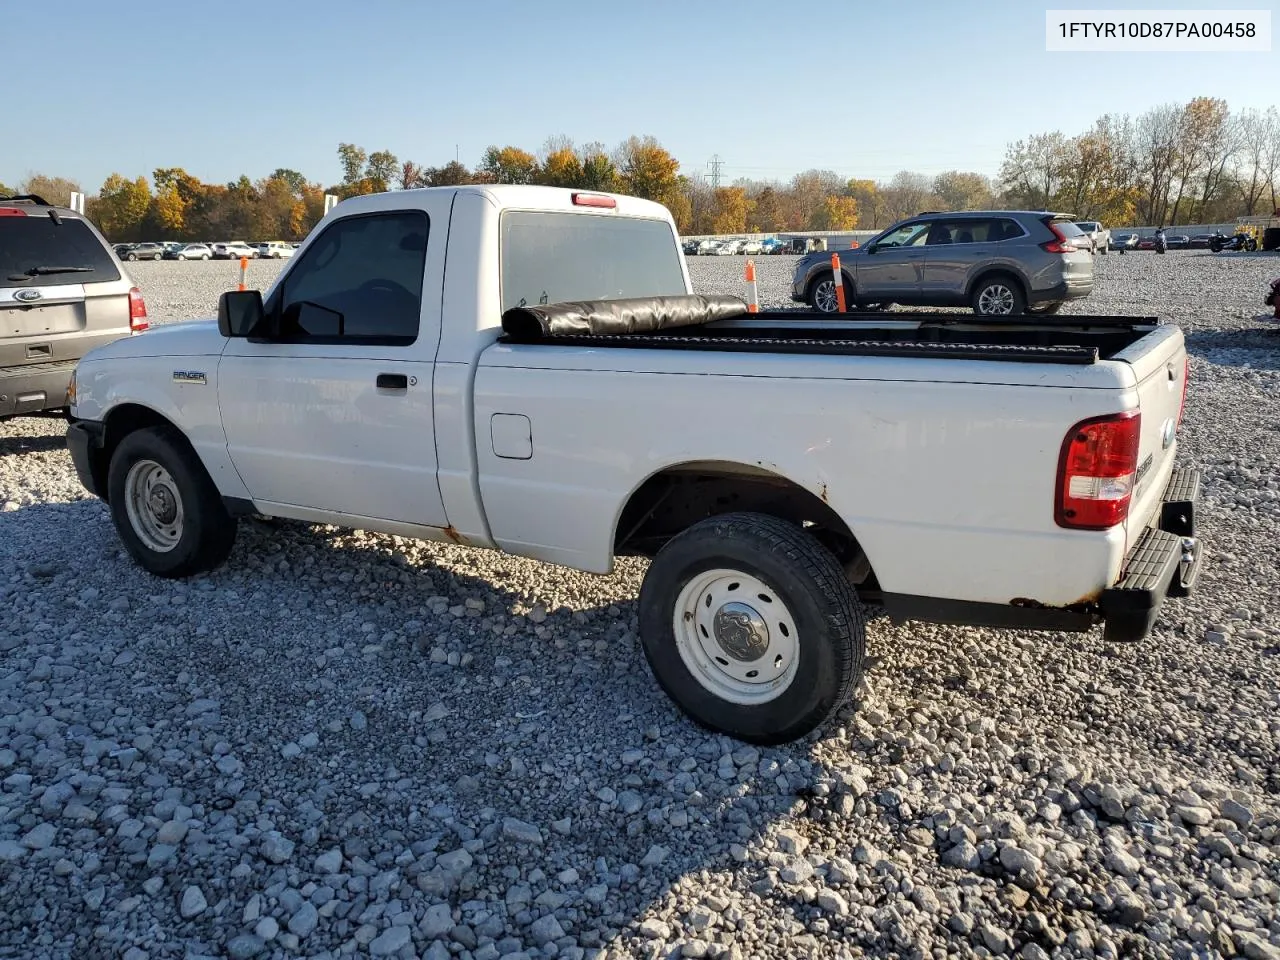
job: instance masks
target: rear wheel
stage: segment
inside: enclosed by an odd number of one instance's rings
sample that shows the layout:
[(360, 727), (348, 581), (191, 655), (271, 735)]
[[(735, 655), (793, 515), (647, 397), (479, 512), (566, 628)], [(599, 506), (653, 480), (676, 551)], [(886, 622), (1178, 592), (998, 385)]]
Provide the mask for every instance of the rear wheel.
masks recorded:
[(127, 435), (114, 450), (108, 470), (108, 499), (113, 522), (126, 549), (143, 568), (155, 575), (168, 578), (180, 578), (211, 570), (225, 562), (236, 538), (236, 521), (227, 512), (218, 491), (186, 439), (172, 427), (149, 427)]
[(650, 564), (639, 595), (641, 636), (646, 658), (661, 687), (690, 718), (704, 727), (757, 744), (777, 744), (800, 738), (822, 724), (849, 698), (861, 674), (865, 647), (865, 622), (861, 604), (837, 559), (811, 535), (795, 525), (764, 514), (738, 513), (713, 517), (694, 525), (667, 543)]
[(971, 297), (972, 308), (976, 314), (986, 316), (1013, 316), (1023, 314), (1026, 308), (1026, 300), (1019, 283), (1010, 276), (999, 274), (984, 278), (974, 287)]
[(136, 254), (131, 252), (127, 256), (127, 260), (132, 262), (139, 260)]
[(208, 261), (210, 258), (209, 254), (202, 254), (200, 258), (203, 261)]

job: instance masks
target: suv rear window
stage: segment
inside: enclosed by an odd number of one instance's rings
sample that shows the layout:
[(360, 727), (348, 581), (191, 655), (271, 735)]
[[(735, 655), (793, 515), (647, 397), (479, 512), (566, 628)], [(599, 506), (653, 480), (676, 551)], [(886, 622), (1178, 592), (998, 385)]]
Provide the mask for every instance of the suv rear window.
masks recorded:
[[(115, 281), (120, 279), (120, 274), (108, 250), (83, 221), (64, 217), (59, 225), (45, 214), (20, 216), (0, 216), (0, 286), (9, 287), (31, 285), (47, 286)], [(36, 274), (35, 268), (82, 267), (89, 269), (71, 272)]]
[(669, 224), (663, 221), (588, 214), (517, 211), (505, 211), (501, 221), (501, 285), (503, 310), (530, 304), (656, 296), (678, 296), (687, 293), (682, 266), (682, 255)]

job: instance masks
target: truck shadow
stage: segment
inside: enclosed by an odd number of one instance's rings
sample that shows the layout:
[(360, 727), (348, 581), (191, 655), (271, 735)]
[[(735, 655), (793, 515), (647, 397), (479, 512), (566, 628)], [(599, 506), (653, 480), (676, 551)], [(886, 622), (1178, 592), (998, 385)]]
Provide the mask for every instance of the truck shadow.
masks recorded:
[(36, 436), (7, 434), (4, 423), (0, 423), (0, 457), (15, 456), (32, 453), (43, 453), (66, 449), (66, 422), (51, 419), (48, 423), (46, 432)]
[(1186, 334), (1187, 351), (1195, 356), (1219, 365), (1275, 370), (1280, 368), (1280, 323), (1268, 314), (1255, 319), (1258, 326), (1243, 329), (1227, 330), (1220, 329), (1191, 331)]

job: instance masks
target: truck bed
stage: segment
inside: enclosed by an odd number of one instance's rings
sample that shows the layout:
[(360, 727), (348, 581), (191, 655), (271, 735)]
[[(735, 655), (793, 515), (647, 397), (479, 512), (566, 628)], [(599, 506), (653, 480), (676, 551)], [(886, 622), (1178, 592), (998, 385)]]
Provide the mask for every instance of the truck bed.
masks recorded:
[[(838, 317), (810, 311), (768, 311), (725, 318), (722, 311), (708, 310), (700, 321), (695, 311), (674, 315), (639, 304), (627, 309), (624, 323), (613, 316), (619, 301), (594, 304), (559, 304), (508, 311), (499, 342), (619, 349), (650, 349), (981, 360), (1086, 365), (1117, 356), (1159, 325), (1158, 318), (1086, 315), (979, 318), (970, 313), (901, 312), (851, 313)], [(605, 310), (610, 316), (592, 315), (591, 306)], [(572, 313), (572, 322), (556, 323)]]

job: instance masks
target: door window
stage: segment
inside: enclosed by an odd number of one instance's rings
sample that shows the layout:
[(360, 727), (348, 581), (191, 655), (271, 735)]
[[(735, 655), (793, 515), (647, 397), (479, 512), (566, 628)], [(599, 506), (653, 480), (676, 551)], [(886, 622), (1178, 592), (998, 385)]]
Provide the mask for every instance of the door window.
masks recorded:
[(918, 246), (924, 243), (930, 224), (926, 222), (916, 222), (902, 225), (875, 242), (876, 249)]
[(287, 342), (363, 343), (408, 346), (418, 337), (429, 222), (423, 211), (395, 211), (343, 218), (327, 227), (288, 273), (266, 309), (277, 329), (277, 339)]
[(942, 220), (934, 223), (929, 235), (928, 245), (955, 244), (968, 244), (993, 242), (1003, 238), (1002, 221), (978, 218), (961, 218), (954, 220)]

